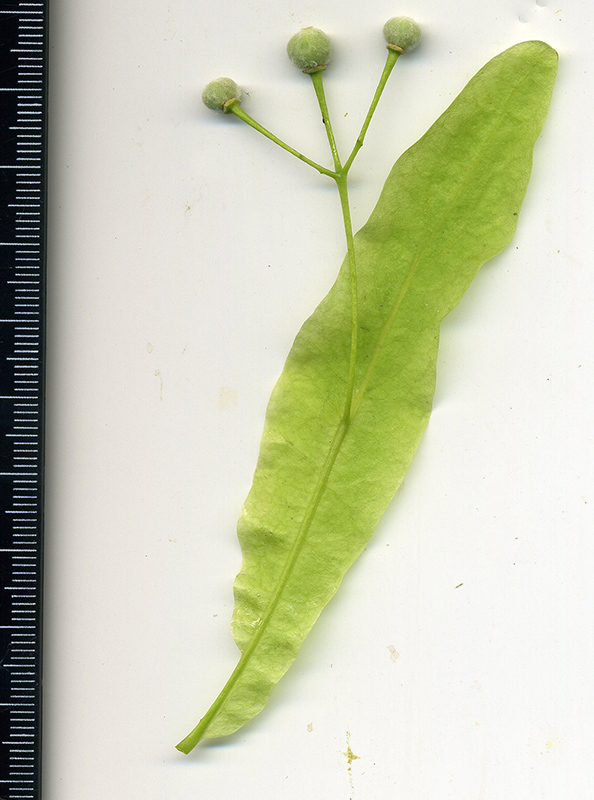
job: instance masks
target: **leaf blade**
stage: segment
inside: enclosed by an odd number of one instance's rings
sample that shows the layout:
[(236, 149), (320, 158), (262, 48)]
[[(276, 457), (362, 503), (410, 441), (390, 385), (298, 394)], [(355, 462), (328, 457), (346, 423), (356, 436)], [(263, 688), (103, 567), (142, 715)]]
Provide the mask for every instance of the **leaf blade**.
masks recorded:
[(188, 740), (231, 734), (261, 710), (274, 686), (294, 659), (305, 636), (367, 542), (381, 514), (401, 482), (427, 424), (433, 396), (440, 322), (459, 300), (480, 266), (511, 241), (531, 169), (533, 146), (546, 116), (557, 66), (556, 52), (542, 42), (525, 42), (498, 55), (479, 72), (426, 134), (397, 161), (368, 222), (355, 237), (358, 266), (360, 323), (356, 389), (350, 420), (343, 419), (350, 340), (350, 301), (346, 260), (332, 289), (300, 330), (270, 401), (256, 473), (238, 525), (244, 561), (234, 587), (236, 603), (232, 626), (242, 657), (227, 686)]

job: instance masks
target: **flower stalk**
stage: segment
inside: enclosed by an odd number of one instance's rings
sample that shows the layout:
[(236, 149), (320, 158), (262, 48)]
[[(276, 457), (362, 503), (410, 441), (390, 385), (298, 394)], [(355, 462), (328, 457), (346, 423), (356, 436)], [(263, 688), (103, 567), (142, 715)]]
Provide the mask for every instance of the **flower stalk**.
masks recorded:
[(325, 66), (312, 71), (304, 69), (310, 76), (321, 113), (333, 161), (334, 169), (329, 169), (309, 158), (285, 142), (259, 123), (242, 108), (240, 100), (232, 100), (225, 108), (226, 113), (231, 113), (287, 152), (335, 181), (338, 190), (347, 248), (351, 304), (351, 341), (344, 412), (343, 417), (347, 425), (351, 418), (353, 399), (355, 388), (358, 344), (358, 286), (356, 256), (348, 190), (348, 173), (359, 151), (363, 145), (366, 134), (389, 77), (401, 53), (400, 51), (388, 46), (387, 60), (358, 137), (346, 162), (342, 164), (331, 121), (324, 89), (323, 77)]

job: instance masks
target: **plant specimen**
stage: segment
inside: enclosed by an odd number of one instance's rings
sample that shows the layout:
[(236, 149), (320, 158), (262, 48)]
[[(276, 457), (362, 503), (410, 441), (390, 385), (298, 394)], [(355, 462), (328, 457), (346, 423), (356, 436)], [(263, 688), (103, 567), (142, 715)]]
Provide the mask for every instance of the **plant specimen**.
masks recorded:
[(201, 738), (227, 736), (238, 729), (263, 709), (273, 688), (294, 660), (304, 638), (339, 585), (345, 573), (364, 548), (379, 519), (400, 484), (426, 426), (433, 401), (440, 322), (455, 307), (479, 268), (508, 244), (514, 234), (531, 169), (533, 148), (547, 113), (557, 67), (557, 52), (541, 41), (527, 41), (511, 47), (486, 64), (421, 139), (397, 159), (368, 222), (353, 236), (347, 184), (348, 176), (387, 81), (399, 57), (419, 44), (420, 30), (414, 21), (401, 17), (387, 22), (384, 31), (388, 52), (383, 72), (356, 142), (344, 162), (338, 151), (324, 93), (323, 76), (330, 57), (330, 43), (323, 31), (306, 27), (288, 42), (289, 58), (311, 78), (328, 138), (333, 166), (326, 168), (284, 143), (242, 109), (239, 87), (227, 77), (208, 85), (202, 98), (208, 106), (232, 114), (337, 184), (343, 218), (347, 253), (334, 286), (299, 331), (269, 403), (256, 473), (237, 528), (244, 559), (234, 587), (235, 604), (231, 630), (241, 652), (238, 664), (215, 702), (178, 748), (188, 753)]

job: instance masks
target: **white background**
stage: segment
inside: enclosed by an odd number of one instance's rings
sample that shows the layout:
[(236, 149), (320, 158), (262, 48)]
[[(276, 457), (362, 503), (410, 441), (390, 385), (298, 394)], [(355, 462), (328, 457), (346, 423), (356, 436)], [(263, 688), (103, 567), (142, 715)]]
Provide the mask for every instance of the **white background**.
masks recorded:
[[(54, 0), (52, 14), (45, 770), (45, 800), (229, 800), (233, 798), (446, 800), (590, 800), (594, 796), (593, 639), (594, 325), (592, 103), (594, 13), (588, 0), (411, 0), (405, 5), (355, 0), (302, 1)], [(364, 224), (394, 159), (420, 136), (486, 60), (518, 41), (542, 37), (560, 52), (560, 70), (551, 112), (536, 149), (534, 173), (513, 245), (485, 267), (443, 329), (434, 414), (402, 490), (260, 717), (224, 744), (201, 746), (188, 758), (173, 749), (215, 698), (237, 659), (229, 628), (232, 581), (241, 561), (234, 526), (251, 481), (267, 400), (297, 330), (332, 283), (344, 252), (338, 203), (332, 184), (235, 120), (208, 111), (200, 103), (201, 87), (215, 76), (230, 75), (246, 89), (245, 110), (315, 159), (330, 162), (310, 82), (285, 58), (285, 41), (302, 26), (314, 24), (331, 34), (336, 52), (324, 79), (340, 146), (350, 150), (384, 63), (382, 24), (402, 12), (420, 20), (425, 35), (421, 48), (399, 61), (352, 173), (354, 226)], [(358, 757), (348, 770), (347, 744)]]

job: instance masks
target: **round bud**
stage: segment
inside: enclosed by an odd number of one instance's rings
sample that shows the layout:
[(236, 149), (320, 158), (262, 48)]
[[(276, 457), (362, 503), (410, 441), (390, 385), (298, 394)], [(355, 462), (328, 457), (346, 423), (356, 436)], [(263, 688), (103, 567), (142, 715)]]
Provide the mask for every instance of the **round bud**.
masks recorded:
[(239, 102), (241, 97), (241, 91), (237, 84), (230, 78), (222, 77), (209, 83), (205, 88), (202, 95), (202, 100), (207, 107), (214, 110), (220, 110), (228, 113), (229, 106), (234, 102)]
[(421, 36), (421, 31), (417, 22), (408, 17), (403, 16), (392, 18), (386, 22), (383, 29), (383, 33), (389, 49), (393, 49), (399, 52), (404, 53), (414, 49), (419, 43)]
[(287, 47), (287, 52), (292, 62), (305, 73), (312, 73), (325, 69), (331, 55), (331, 44), (327, 35), (319, 29), (312, 27), (306, 27), (294, 35), (289, 41)]

